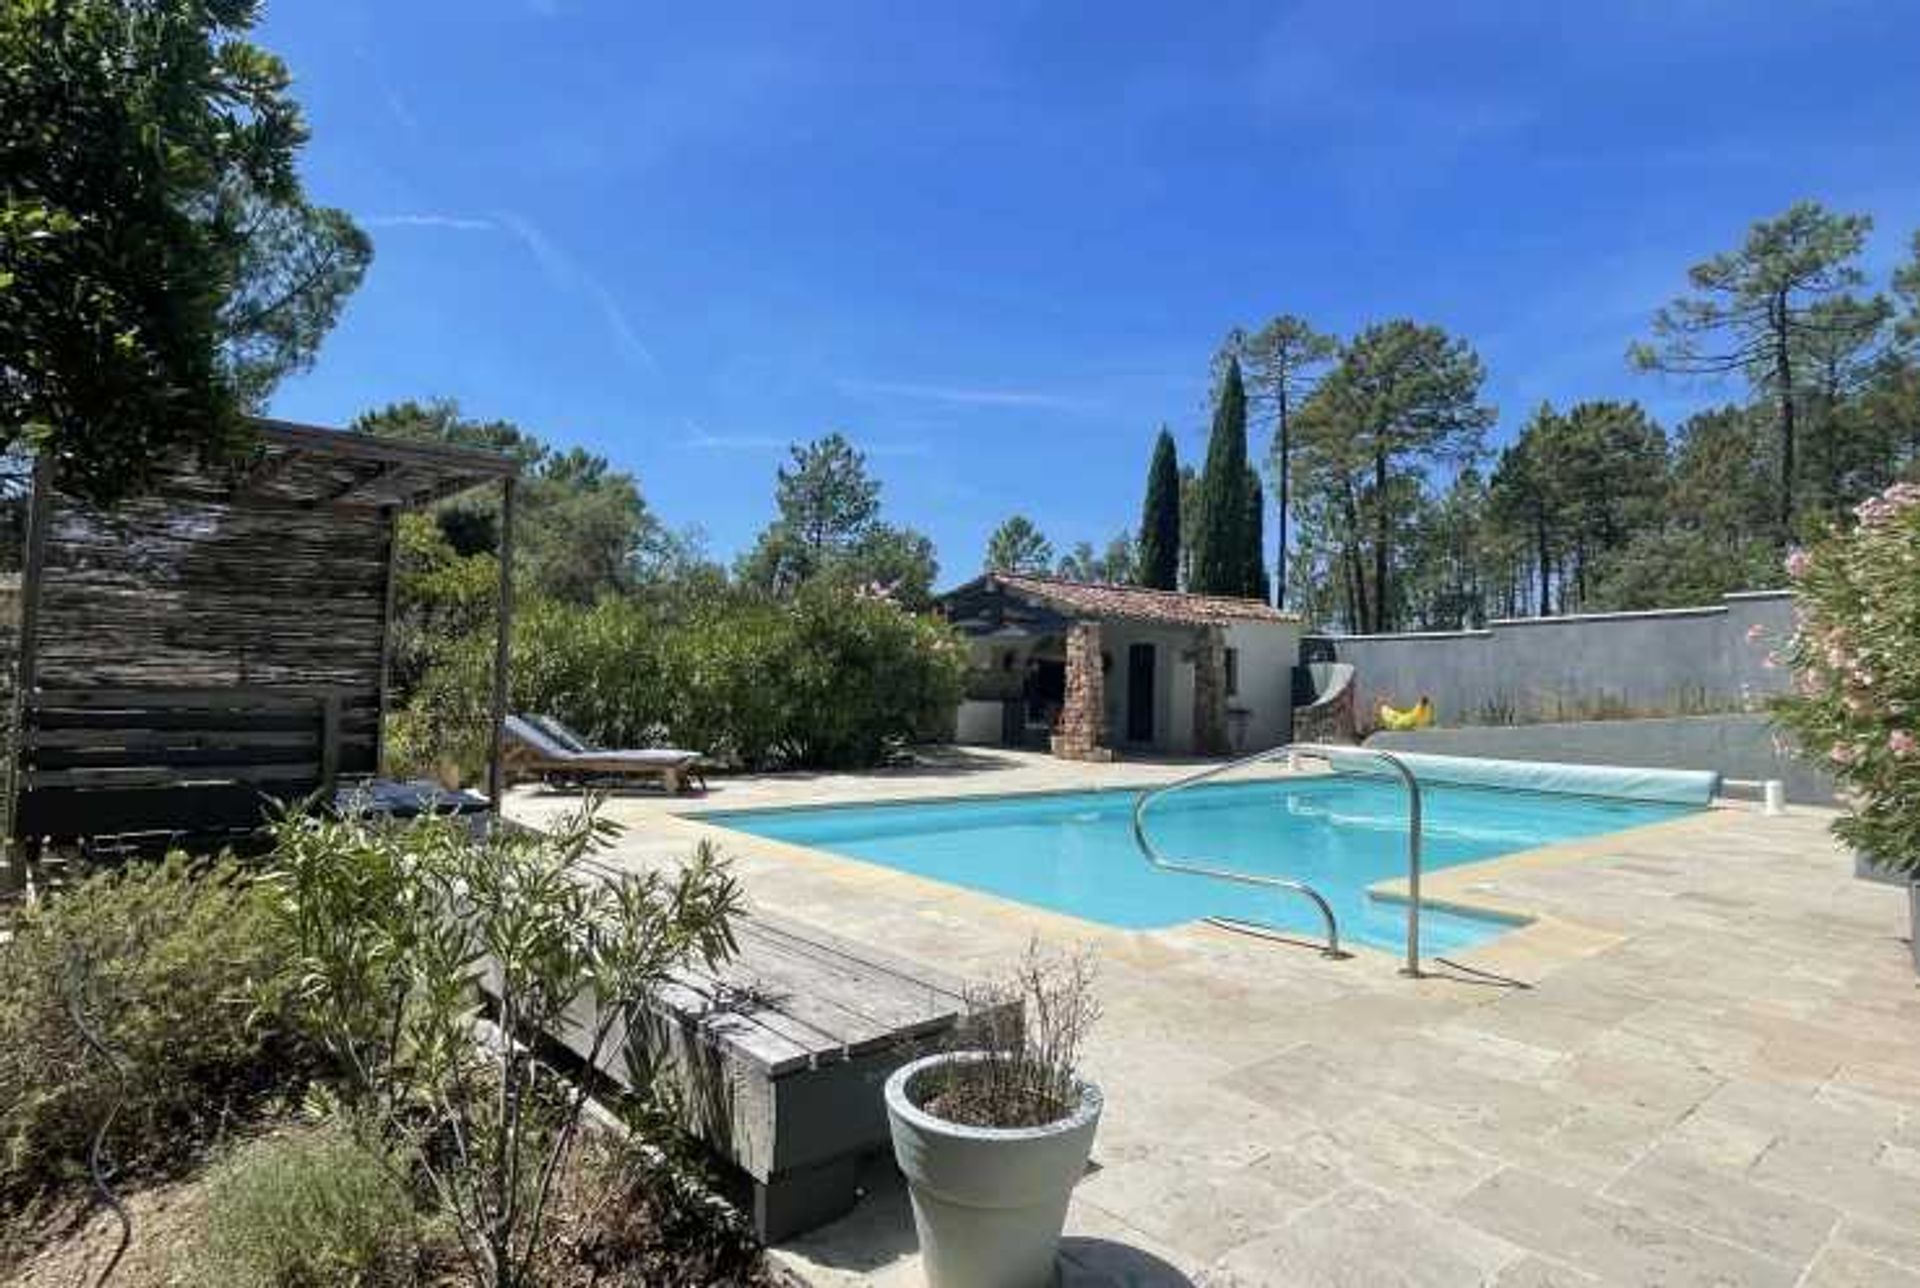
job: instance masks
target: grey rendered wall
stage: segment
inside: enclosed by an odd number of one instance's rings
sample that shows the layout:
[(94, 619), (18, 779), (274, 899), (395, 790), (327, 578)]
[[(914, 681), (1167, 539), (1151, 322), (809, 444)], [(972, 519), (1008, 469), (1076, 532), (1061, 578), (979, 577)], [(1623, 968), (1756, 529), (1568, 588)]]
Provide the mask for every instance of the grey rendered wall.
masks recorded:
[(1717, 770), (1728, 778), (1784, 780), (1789, 801), (1821, 805), (1834, 804), (1833, 781), (1812, 766), (1777, 753), (1768, 717), (1754, 713), (1701, 716), (1520, 725), (1439, 728), (1410, 732), (1378, 732), (1367, 739), (1368, 746), (1411, 751), (1580, 764), (1607, 764), (1639, 767)]
[(1409, 706), (1423, 693), (1433, 698), (1441, 725), (1526, 723), (1599, 717), (1753, 711), (1788, 685), (1785, 671), (1766, 667), (1767, 642), (1747, 638), (1755, 626), (1767, 637), (1781, 638), (1792, 630), (1792, 599), (1786, 591), (1728, 596), (1722, 604), (1703, 608), (1501, 621), (1479, 631), (1373, 636), (1314, 636), (1307, 639), (1308, 656), (1350, 663), (1356, 667), (1356, 700), (1364, 719), (1383, 700)]

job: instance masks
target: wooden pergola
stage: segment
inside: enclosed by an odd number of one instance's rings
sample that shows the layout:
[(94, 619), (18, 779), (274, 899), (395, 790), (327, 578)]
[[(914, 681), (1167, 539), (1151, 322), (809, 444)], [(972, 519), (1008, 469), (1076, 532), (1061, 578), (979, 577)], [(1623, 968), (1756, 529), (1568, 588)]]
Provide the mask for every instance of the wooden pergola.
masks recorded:
[(37, 464), (27, 523), (21, 588), (11, 834), (31, 856), (45, 842), (131, 834), (216, 834), (257, 828), (268, 800), (330, 795), (343, 780), (373, 779), (383, 766), (400, 513), (482, 485), (499, 484), (501, 571), (492, 692), (491, 806), (497, 812), (503, 787), (501, 746), (512, 601), (510, 575), (517, 462), (493, 452), (263, 420), (253, 450), (238, 461), (209, 467), (186, 455), (164, 466), (151, 489), (106, 510), (66, 493), (46, 460)]

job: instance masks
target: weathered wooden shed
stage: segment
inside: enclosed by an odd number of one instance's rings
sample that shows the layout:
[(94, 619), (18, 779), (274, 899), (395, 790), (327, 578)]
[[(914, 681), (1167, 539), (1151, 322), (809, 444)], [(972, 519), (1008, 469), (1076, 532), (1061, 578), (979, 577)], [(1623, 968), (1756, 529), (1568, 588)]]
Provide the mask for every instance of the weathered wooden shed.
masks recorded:
[(502, 497), (502, 583), (496, 654), (492, 796), (499, 802), (499, 737), (511, 603), (509, 567), (516, 461), (489, 451), (386, 439), (282, 422), (261, 422), (256, 446), (242, 460), (209, 468), (186, 456), (164, 468), (153, 488), (106, 510), (67, 494), (44, 461), (36, 470), (26, 533), (20, 596), (11, 834), (31, 852), (44, 842), (139, 833), (216, 834), (256, 827), (268, 802), (330, 792), (344, 779), (374, 777), (381, 768), (400, 513), (481, 485), (498, 484)]

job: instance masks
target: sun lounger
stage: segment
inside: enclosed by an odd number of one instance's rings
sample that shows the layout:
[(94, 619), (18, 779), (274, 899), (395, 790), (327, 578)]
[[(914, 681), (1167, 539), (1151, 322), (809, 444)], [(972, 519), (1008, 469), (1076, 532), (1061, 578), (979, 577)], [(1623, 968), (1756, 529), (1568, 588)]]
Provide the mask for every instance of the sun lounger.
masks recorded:
[(609, 749), (594, 746), (549, 717), (508, 716), (505, 723), (507, 766), (516, 774), (532, 776), (560, 786), (612, 781), (657, 780), (671, 793), (683, 792), (690, 784), (705, 788), (698, 770), (699, 752), (671, 748)]

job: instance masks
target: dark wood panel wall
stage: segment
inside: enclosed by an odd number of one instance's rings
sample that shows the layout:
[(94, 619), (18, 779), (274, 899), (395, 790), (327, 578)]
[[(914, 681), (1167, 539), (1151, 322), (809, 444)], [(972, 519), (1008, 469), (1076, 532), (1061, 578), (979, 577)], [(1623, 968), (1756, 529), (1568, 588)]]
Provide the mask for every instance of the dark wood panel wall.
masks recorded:
[(35, 684), (48, 689), (171, 687), (331, 690), (342, 700), (342, 773), (374, 771), (393, 525), (387, 511), (318, 506), (234, 504), (229, 493), (196, 475), (176, 475), (155, 492), (103, 512), (56, 491), (49, 516), (35, 637)]

